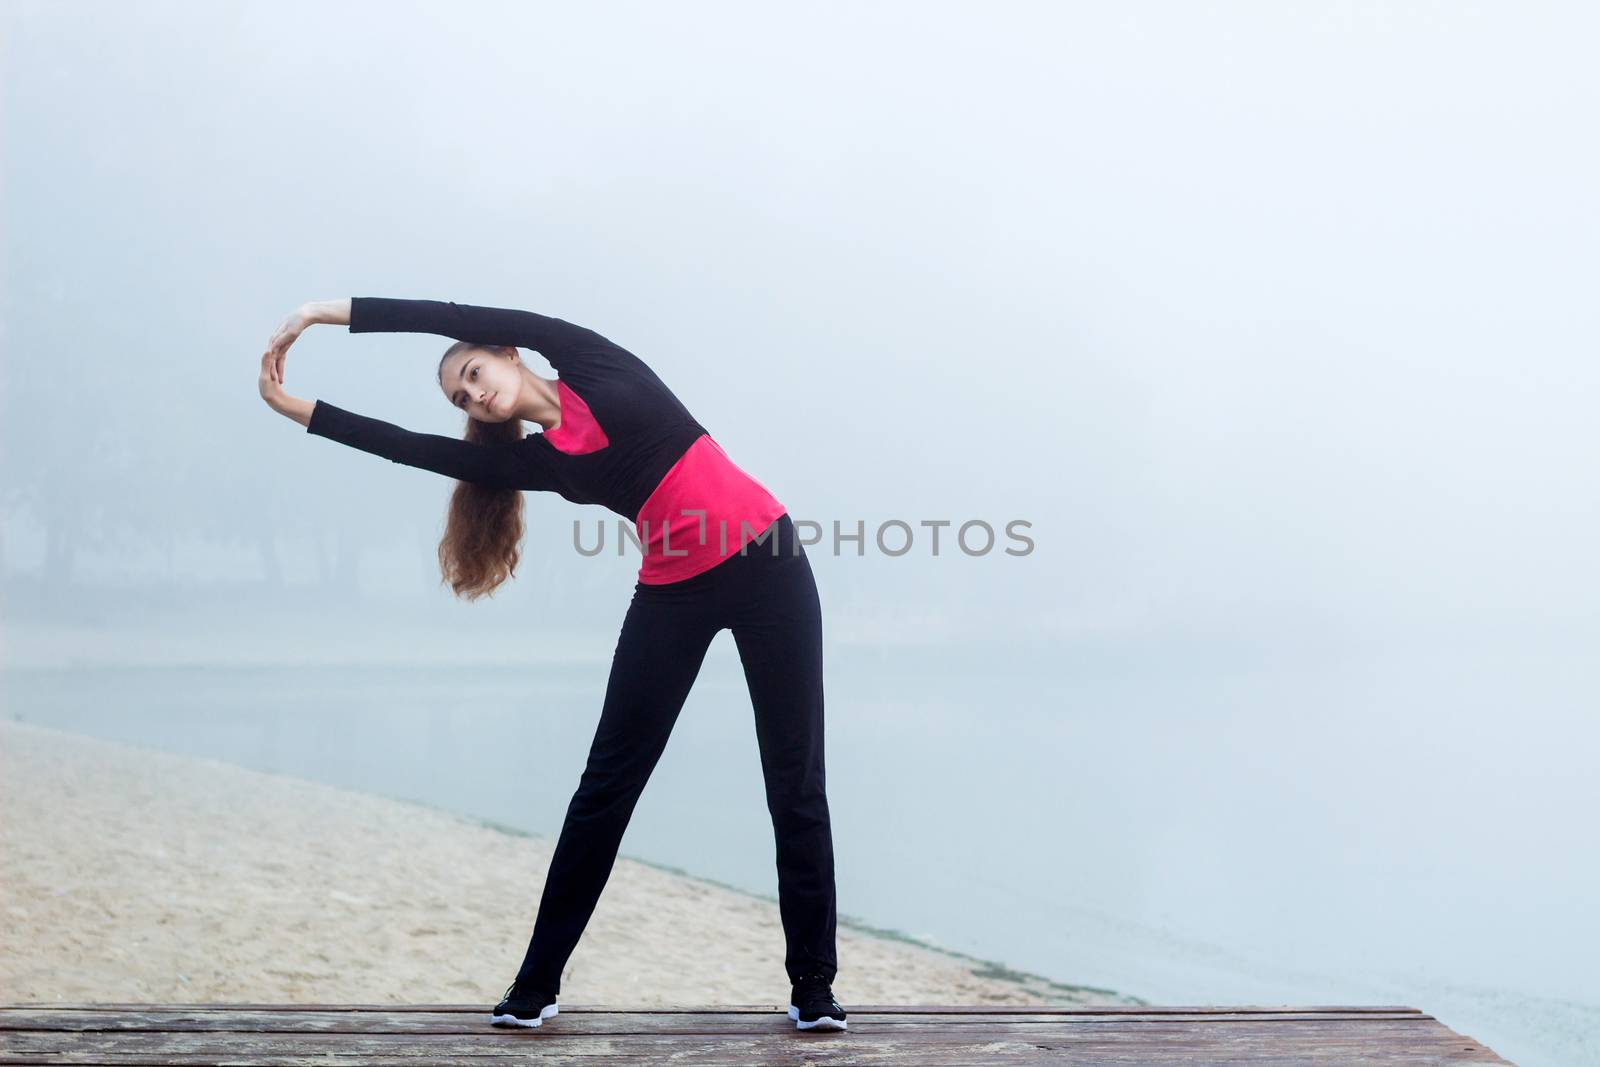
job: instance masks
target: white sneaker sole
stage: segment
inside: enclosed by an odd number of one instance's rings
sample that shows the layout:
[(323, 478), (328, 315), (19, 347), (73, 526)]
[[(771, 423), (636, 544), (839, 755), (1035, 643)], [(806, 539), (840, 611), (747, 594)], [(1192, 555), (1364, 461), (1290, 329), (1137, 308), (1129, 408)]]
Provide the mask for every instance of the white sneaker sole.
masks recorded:
[(814, 1029), (837, 1031), (847, 1030), (847, 1020), (835, 1019), (830, 1016), (822, 1016), (813, 1021), (804, 1021), (799, 1018), (799, 1009), (792, 1003), (788, 1008), (788, 1017), (796, 1023), (797, 1029), (805, 1030)]
[(541, 1010), (540, 1016), (531, 1020), (508, 1014), (492, 1014), (491, 1025), (505, 1027), (535, 1028), (541, 1026), (544, 1019), (554, 1017), (559, 1014), (558, 1003), (552, 1003)]

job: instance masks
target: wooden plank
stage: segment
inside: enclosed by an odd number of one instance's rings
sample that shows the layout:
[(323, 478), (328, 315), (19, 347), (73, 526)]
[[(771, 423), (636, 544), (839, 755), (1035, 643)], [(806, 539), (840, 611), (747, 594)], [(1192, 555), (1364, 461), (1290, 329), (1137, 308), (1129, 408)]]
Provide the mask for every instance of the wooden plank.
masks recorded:
[(153, 1034), (77, 1035), (32, 1033), (7, 1035), (0, 1064), (227, 1064), (237, 1067), (290, 1067), (302, 1064), (414, 1064), (579, 1063), (589, 1066), (679, 1062), (725, 1067), (849, 1064), (942, 1067), (961, 1064), (1265, 1064), (1346, 1065), (1352, 1063), (1406, 1067), (1503, 1062), (1477, 1044), (1447, 1033), (1420, 1036), (1410, 1024), (1404, 1034), (1351, 1033), (1346, 1029), (1252, 1028), (1246, 1024), (1202, 1033), (1193, 1028), (1159, 1032), (1038, 1035), (1024, 1040), (1003, 1028), (958, 1036), (929, 1034), (921, 1041), (860, 1039), (849, 1032), (815, 1035), (789, 1030), (781, 1035), (566, 1037), (534, 1031), (464, 1037), (302, 1034), (290, 1038), (247, 1034)]
[[(0, 1030), (130, 1031), (369, 1032), (474, 1033), (490, 1025), (486, 1008), (470, 1013), (431, 1013), (384, 1010), (276, 1012), (256, 1010), (198, 1011), (143, 1010), (139, 1011), (52, 1012), (47, 1010), (0, 1008)], [(851, 1008), (852, 1025), (870, 1024), (875, 1032), (924, 1027), (994, 1026), (1002, 1018), (1005, 1025), (1025, 1027), (1041, 1024), (1079, 1025), (1106, 1022), (1130, 1026), (1162, 1021), (1190, 1022), (1207, 1021), (1223, 1026), (1238, 1021), (1289, 1023), (1322, 1020), (1429, 1020), (1433, 1017), (1416, 1012), (1269, 1012), (1110, 1014), (1038, 1014), (1016, 1010), (1008, 1015), (937, 1013), (873, 1013)], [(787, 1024), (785, 1008), (772, 1007), (746, 1013), (674, 1011), (645, 1014), (574, 1010), (563, 1007), (558, 1024), (569, 1033), (637, 1032), (642, 1029), (663, 1032), (738, 1033), (777, 1019)]]
[[(933, 1014), (988, 1014), (1006, 1016), (1023, 1013), (1045, 1016), (1159, 1016), (1163, 1014), (1201, 1014), (1205, 1016), (1231, 1016), (1235, 1014), (1290, 1014), (1306, 1012), (1341, 1014), (1424, 1014), (1420, 1009), (1403, 1006), (1329, 1005), (1271, 1005), (1055, 1006), (1051, 1005), (1003, 1006), (985, 1005), (844, 1005), (851, 1014), (911, 1014), (918, 1017)], [(51, 1011), (271, 1011), (294, 1014), (303, 1011), (426, 1011), (430, 1013), (485, 1013), (491, 1005), (480, 1005), (300, 1005), (241, 1003), (122, 1003), (110, 1001), (63, 1006), (56, 1003), (15, 1003), (0, 1006), (0, 1012), (15, 1008)], [(786, 1010), (788, 1005), (639, 1005), (587, 1005), (562, 1001), (562, 1013), (676, 1014), (685, 1011), (701, 1014), (744, 1014)]]
[(452, 1006), (441, 1012), (414, 1005), (267, 1005), (0, 1006), (0, 1065), (229, 1064), (238, 1067), (298, 1067), (303, 1064), (371, 1065), (576, 1063), (589, 1067), (642, 1063), (691, 1063), (708, 1067), (867, 1065), (873, 1067), (976, 1067), (981, 1064), (1246, 1065), (1388, 1065), (1505, 1064), (1493, 1052), (1414, 1008), (1247, 1006), (1038, 1009), (959, 1006), (888, 1006), (888, 1010), (851, 1009), (851, 1031), (824, 1033), (797, 1031), (780, 1006), (717, 1006), (710, 1009), (658, 1008), (632, 1012), (604, 1006), (568, 1008), (540, 1029), (502, 1030), (488, 1026), (482, 1006)]

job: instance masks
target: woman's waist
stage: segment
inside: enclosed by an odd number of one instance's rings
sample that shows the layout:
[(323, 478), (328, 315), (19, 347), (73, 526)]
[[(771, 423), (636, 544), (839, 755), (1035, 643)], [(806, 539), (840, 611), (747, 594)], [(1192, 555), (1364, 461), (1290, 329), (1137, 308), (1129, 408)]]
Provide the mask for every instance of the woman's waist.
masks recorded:
[(725, 537), (735, 547), (762, 531), (785, 508), (765, 485), (736, 464), (708, 433), (702, 433), (668, 470), (640, 508), (634, 520), (642, 543), (647, 547), (669, 541), (676, 547), (685, 547), (684, 538), (703, 544)]
[(785, 570), (796, 565), (795, 559), (805, 556), (803, 543), (787, 510), (781, 510), (776, 517), (759, 524), (761, 528), (740, 547), (719, 553), (714, 546), (708, 551), (691, 548), (680, 557), (675, 548), (669, 558), (659, 555), (645, 557), (640, 567), (636, 589), (647, 589), (654, 593), (678, 595), (712, 587), (747, 576), (773, 572), (774, 568)]

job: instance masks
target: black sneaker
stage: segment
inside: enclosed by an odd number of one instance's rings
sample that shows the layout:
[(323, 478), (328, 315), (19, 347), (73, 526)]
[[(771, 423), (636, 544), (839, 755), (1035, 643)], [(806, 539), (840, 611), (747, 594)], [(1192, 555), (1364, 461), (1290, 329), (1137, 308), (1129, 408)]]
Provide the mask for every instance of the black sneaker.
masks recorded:
[(515, 980), (507, 989), (503, 998), (493, 1010), (491, 1024), (500, 1027), (539, 1027), (546, 1018), (554, 1017), (559, 1013), (556, 994), (525, 988)]
[(822, 974), (811, 973), (793, 982), (788, 1017), (796, 1021), (797, 1030), (847, 1030), (846, 1013), (833, 997), (830, 980)]

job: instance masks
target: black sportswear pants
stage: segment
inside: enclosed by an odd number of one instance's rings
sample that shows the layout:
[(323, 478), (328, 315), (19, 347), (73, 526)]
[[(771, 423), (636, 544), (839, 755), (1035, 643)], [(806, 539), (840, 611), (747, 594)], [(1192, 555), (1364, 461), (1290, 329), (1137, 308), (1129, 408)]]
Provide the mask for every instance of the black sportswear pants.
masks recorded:
[(733, 632), (752, 700), (767, 802), (774, 829), (781, 918), (786, 940), (785, 966), (791, 981), (811, 971), (836, 976), (836, 899), (830, 817), (825, 791), (821, 609), (814, 576), (787, 512), (739, 553), (688, 579), (660, 585), (637, 584), (615, 650), (602, 711), (584, 772), (570, 805), (549, 867), (532, 937), (517, 979), (536, 989), (559, 993), (561, 974), (605, 887), (634, 807), (662, 752), (714, 636), (725, 627)]

